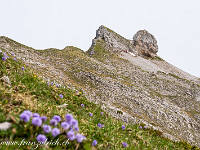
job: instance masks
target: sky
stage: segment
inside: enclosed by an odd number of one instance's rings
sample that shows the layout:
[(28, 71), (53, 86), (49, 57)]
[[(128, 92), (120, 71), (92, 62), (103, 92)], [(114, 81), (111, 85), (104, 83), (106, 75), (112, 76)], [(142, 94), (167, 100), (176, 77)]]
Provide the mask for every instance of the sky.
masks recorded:
[(157, 40), (159, 49), (157, 54), (163, 59), (177, 67), (195, 76), (200, 77), (200, 58), (200, 4), (200, 0), (69, 0), (0, 0), (0, 36), (5, 36), (23, 44), (38, 49), (56, 48), (61, 49), (67, 46), (74, 46), (86, 51), (88, 50), (92, 43), (92, 39), (96, 36), (96, 31), (101, 24), (113, 30), (124, 37), (132, 40), (135, 33), (139, 30), (144, 29), (151, 33)]

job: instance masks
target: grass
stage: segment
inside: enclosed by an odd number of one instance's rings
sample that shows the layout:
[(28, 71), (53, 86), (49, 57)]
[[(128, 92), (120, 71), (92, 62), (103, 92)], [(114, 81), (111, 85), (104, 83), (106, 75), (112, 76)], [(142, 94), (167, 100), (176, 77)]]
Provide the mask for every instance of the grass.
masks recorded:
[[(60, 115), (63, 122), (65, 114), (70, 113), (78, 120), (80, 131), (78, 132), (87, 137), (85, 141), (79, 145), (75, 142), (71, 142), (67, 145), (50, 145), (47, 147), (41, 145), (37, 148), (44, 149), (76, 149), (74, 148), (90, 150), (91, 149), (110, 149), (108, 150), (124, 149), (137, 150), (146, 149), (198, 149), (185, 142), (174, 142), (168, 139), (161, 137), (162, 133), (148, 128), (144, 130), (144, 125), (132, 124), (127, 124), (110, 116), (97, 105), (88, 101), (84, 96), (84, 92), (80, 95), (76, 95), (74, 91), (63, 86), (57, 88), (56, 85), (49, 85), (37, 76), (31, 68), (23, 65), (23, 62), (19, 60), (17, 62), (13, 60), (14, 56), (10, 56), (6, 61), (1, 60), (4, 55), (0, 54), (0, 78), (4, 76), (8, 76), (11, 82), (11, 86), (7, 86), (1, 79), (0, 84), (0, 122), (8, 121), (13, 123), (12, 128), (6, 131), (0, 131), (0, 143), (6, 141), (22, 141), (23, 139), (33, 141), (31, 142), (36, 142), (36, 137), (38, 133), (42, 132), (41, 129), (34, 129), (37, 131), (33, 136), (31, 122), (22, 125), (19, 119), (19, 115), (25, 110), (29, 110), (51, 118), (55, 115)], [(0, 144), (0, 149), (35, 149), (34, 145), (21, 145), (20, 147), (17, 145), (10, 145)], [(67, 139), (65, 135), (60, 135), (59, 138), (60, 142), (66, 141)], [(92, 140), (97, 140), (98, 144), (94, 148), (92, 145)], [(52, 136), (48, 135), (48, 140), (55, 140), (58, 138), (52, 138)], [(126, 142), (128, 145), (125, 149), (122, 145), (122, 142)], [(105, 126), (101, 128), (98, 127), (98, 123), (104, 124)], [(126, 126), (125, 130), (121, 129), (122, 124)], [(57, 107), (64, 104), (68, 105), (65, 107)], [(90, 111), (93, 115), (91, 118), (89, 115)], [(63, 98), (58, 97), (62, 93)], [(23, 66), (26, 70), (21, 70)], [(84, 103), (84, 107), (80, 106)], [(100, 112), (104, 112), (103, 116)], [(143, 129), (139, 129), (141, 125)]]
[(153, 57), (150, 59), (154, 60), (165, 61), (163, 59), (158, 56), (154, 56), (156, 57)]

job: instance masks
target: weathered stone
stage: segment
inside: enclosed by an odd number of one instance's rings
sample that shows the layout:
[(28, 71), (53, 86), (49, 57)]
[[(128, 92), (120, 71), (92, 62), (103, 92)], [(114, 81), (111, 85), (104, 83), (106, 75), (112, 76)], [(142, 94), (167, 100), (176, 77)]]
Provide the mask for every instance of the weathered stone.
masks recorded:
[(2, 122), (4, 123), (0, 123), (0, 130), (6, 130), (10, 128), (12, 124), (8, 122)]
[(119, 35), (113, 31), (102, 25), (102, 26), (98, 27), (100, 28), (96, 31), (96, 37), (92, 40), (92, 44), (89, 51), (89, 55), (90, 53), (91, 55), (95, 53), (94, 47), (96, 43), (100, 42), (98, 41), (104, 42), (106, 46), (105, 47), (106, 50), (115, 52), (128, 51), (129, 51), (135, 54), (136, 56), (137, 52), (138, 51), (135, 51), (134, 47), (131, 41), (126, 39), (123, 37)]
[(142, 55), (150, 57), (154, 57), (158, 51), (158, 47), (157, 42), (153, 35), (148, 32), (149, 31), (143, 30), (138, 31), (134, 36), (133, 39), (133, 44), (138, 52)]
[(4, 84), (10, 85), (11, 85), (11, 84), (10, 80), (8, 76), (4, 76), (0, 79), (4, 82), (6, 83)]
[(63, 107), (67, 107), (69, 105), (67, 104), (63, 104), (56, 107), (62, 108)]

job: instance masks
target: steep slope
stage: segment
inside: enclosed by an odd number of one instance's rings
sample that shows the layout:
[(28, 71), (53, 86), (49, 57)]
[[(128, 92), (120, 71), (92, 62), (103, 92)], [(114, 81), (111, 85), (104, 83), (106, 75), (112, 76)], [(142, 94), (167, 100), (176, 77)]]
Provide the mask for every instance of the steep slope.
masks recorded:
[[(186, 149), (193, 149), (198, 150), (198, 148), (185, 142), (175, 142), (161, 137), (162, 134), (158, 131), (146, 128), (143, 123), (142, 125), (134, 124), (126, 124), (120, 120), (112, 118), (97, 105), (88, 101), (80, 91), (75, 91), (60, 85), (55, 85), (54, 81), (45, 82), (36, 76), (32, 68), (25, 66), (23, 61), (18, 60), (13, 56), (8, 54), (3, 50), (4, 54), (0, 51), (0, 61), (0, 144), (0, 149), (17, 149), (21, 150), (28, 149), (43, 149), (47, 150), (58, 149), (65, 149), (72, 150), (76, 149), (85, 150), (100, 150), (105, 149), (114, 150), (121, 149), (125, 146), (127, 150), (156, 149), (175, 149), (179, 150)], [(38, 125), (37, 123), (37, 128), (34, 127), (36, 123), (31, 116), (32, 112), (34, 116), (42, 115), (43, 125), (56, 129), (50, 120), (52, 117), (62, 121), (55, 126), (62, 132), (55, 137), (55, 132), (49, 133), (49, 129), (42, 129), (46, 127)], [(69, 130), (66, 124), (66, 113), (70, 113), (78, 122), (78, 127), (72, 128), (75, 133), (79, 133), (73, 141), (67, 134)], [(38, 144), (37, 141), (40, 140), (42, 135), (47, 138), (47, 142), (44, 144)], [(83, 142), (80, 138), (80, 134), (85, 136)], [(97, 145), (92, 145), (94, 138), (97, 142)], [(25, 116), (29, 113), (29, 117)], [(48, 144), (49, 140), (52, 144)]]
[(10, 53), (15, 53), (16, 57), (25, 61), (27, 65), (38, 71), (38, 75), (43, 76), (47, 80), (51, 79), (55, 80), (59, 83), (65, 84), (71, 87), (76, 87), (81, 89), (90, 101), (100, 104), (102, 108), (112, 115), (125, 121), (130, 123), (135, 122), (145, 123), (146, 125), (162, 131), (164, 136), (168, 137), (175, 140), (184, 140), (196, 145), (200, 146), (200, 99), (199, 101), (200, 93), (199, 79), (177, 68), (163, 60), (157, 56), (148, 58), (140, 55), (133, 45), (131, 40), (127, 40), (108, 28), (101, 26), (98, 30), (90, 48), (86, 53), (79, 49), (74, 47), (67, 47), (62, 50), (55, 49), (41, 50), (35, 50), (31, 48), (23, 46), (19, 44), (5, 37), (0, 37), (0, 48), (5, 50)]

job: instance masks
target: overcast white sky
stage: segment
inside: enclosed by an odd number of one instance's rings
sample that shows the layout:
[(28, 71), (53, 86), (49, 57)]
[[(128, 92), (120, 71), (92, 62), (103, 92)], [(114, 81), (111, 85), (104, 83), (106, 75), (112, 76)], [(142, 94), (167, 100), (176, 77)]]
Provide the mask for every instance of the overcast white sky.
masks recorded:
[(158, 54), (161, 57), (172, 64), (185, 71), (196, 76), (200, 77), (200, 58), (200, 0), (119, 0), (50, 0), (0, 0), (0, 36), (6, 36), (26, 45), (37, 49), (56, 48), (62, 49), (67, 46), (75, 46), (85, 51), (91, 46), (92, 40), (96, 36), (96, 31), (100, 25), (104, 25), (113, 30), (127, 39), (132, 39), (134, 34), (141, 29), (145, 29), (155, 36), (158, 42), (159, 49)]

